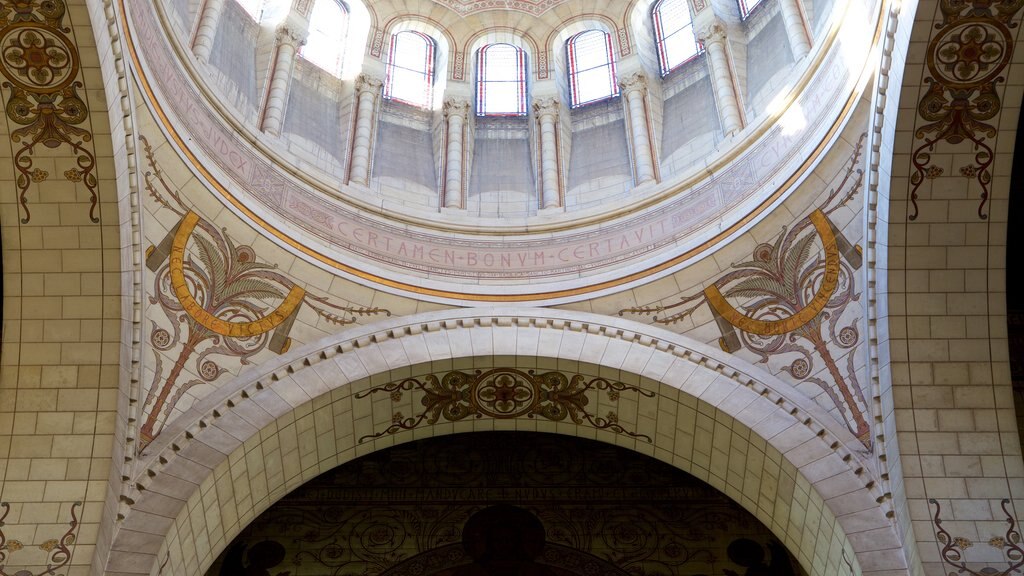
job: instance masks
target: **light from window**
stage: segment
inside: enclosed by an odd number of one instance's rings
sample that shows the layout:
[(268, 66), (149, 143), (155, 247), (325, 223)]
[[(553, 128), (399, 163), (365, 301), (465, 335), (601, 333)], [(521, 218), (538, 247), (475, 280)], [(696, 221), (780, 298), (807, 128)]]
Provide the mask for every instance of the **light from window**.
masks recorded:
[(759, 6), (762, 0), (738, 0), (741, 14), (741, 17), (745, 19), (750, 15), (757, 6)]
[(689, 10), (686, 0), (661, 0), (652, 11), (660, 65), (662, 76), (666, 75), (680, 66), (696, 57), (700, 53), (701, 48), (695, 37)]
[(434, 58), (435, 44), (431, 38), (419, 32), (407, 31), (395, 34), (392, 38), (389, 57), (384, 96), (388, 98), (421, 107), (428, 107), (430, 103), (434, 71)]
[(346, 12), (343, 6), (336, 0), (318, 0), (314, 5), (310, 20), (310, 28), (305, 44), (300, 50), (300, 55), (307, 60), (336, 76), (340, 76), (344, 49), (344, 41), (346, 30)]
[(616, 80), (612, 43), (610, 35), (599, 30), (590, 30), (577, 34), (567, 41), (567, 50), (571, 99), (573, 107), (617, 96), (619, 92)]
[(261, 16), (263, 9), (264, 0), (237, 0), (239, 5), (257, 22), (261, 21)]
[(477, 108), (477, 115), (526, 115), (526, 107), (525, 51), (509, 44), (492, 44), (480, 49), (478, 53)]

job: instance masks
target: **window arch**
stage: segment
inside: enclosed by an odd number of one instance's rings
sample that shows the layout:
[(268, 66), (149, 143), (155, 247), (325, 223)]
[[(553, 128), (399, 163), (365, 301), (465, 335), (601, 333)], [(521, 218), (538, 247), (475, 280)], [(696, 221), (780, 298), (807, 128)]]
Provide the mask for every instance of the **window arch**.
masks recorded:
[(300, 50), (300, 55), (307, 60), (336, 76), (340, 76), (341, 72), (347, 29), (348, 13), (344, 5), (336, 0), (317, 0), (311, 14), (309, 32), (305, 44)]
[(745, 19), (760, 5), (762, 0), (738, 0), (741, 16), (741, 18)]
[(476, 108), (478, 116), (497, 115), (525, 115), (527, 111), (526, 106), (526, 56), (523, 50), (510, 44), (498, 43), (485, 46), (478, 51), (477, 66), (477, 90)]
[(436, 44), (432, 38), (422, 33), (414, 31), (404, 31), (396, 34), (392, 37), (387, 68), (384, 97), (421, 107), (429, 107), (431, 100), (431, 93), (434, 80), (435, 56)]
[(619, 95), (615, 71), (612, 40), (610, 35), (602, 30), (592, 29), (574, 35), (566, 43), (571, 101), (573, 108)]
[(654, 7), (652, 14), (661, 72), (663, 76), (696, 57), (703, 50), (695, 37), (693, 26), (687, 0), (661, 0)]

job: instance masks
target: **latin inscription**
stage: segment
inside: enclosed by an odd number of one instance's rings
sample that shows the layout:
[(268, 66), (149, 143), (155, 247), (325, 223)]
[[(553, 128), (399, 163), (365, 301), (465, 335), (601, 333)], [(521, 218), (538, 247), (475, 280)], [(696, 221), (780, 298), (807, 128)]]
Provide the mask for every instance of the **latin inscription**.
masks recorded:
[(251, 198), (327, 245), (391, 267), (437, 275), (470, 278), (544, 278), (573, 277), (597, 273), (612, 264), (645, 256), (669, 246), (683, 246), (688, 237), (707, 226), (722, 226), (726, 214), (770, 183), (787, 162), (791, 162), (809, 135), (826, 120), (825, 113), (840, 94), (849, 71), (843, 61), (830, 56), (799, 102), (806, 123), (796, 131), (776, 127), (736, 161), (695, 188), (684, 193), (660, 207), (589, 232), (562, 233), (554, 237), (512, 236), (501, 239), (455, 237), (374, 221), (316, 191), (304, 188), (281, 175), (278, 170), (247, 147), (214, 116), (172, 57), (168, 45), (150, 7), (137, 0), (130, 0), (138, 42), (143, 47), (149, 72), (147, 79), (158, 87), (167, 105), (179, 121), (172, 125), (187, 147), (198, 146), (234, 182), (223, 182), (232, 194), (241, 187), (248, 192), (237, 199), (242, 204)]

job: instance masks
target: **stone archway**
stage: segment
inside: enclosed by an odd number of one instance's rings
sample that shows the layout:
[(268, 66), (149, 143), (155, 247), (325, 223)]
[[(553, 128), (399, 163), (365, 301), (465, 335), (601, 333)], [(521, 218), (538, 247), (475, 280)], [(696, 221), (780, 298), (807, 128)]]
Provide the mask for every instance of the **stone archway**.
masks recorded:
[(374, 452), (326, 472), (283, 497), (245, 527), (207, 571), (207, 576), (237, 576), (258, 567), (276, 575), (287, 571), (293, 576), (317, 576), (325, 574), (377, 574), (384, 576), (626, 576), (630, 574), (749, 575), (798, 576), (794, 561), (768, 529), (725, 495), (664, 462), (609, 444), (557, 434), (509, 431), (468, 433), (421, 439)]
[[(656, 457), (694, 475), (734, 499), (771, 529), (809, 574), (892, 573), (906, 570), (900, 541), (870, 471), (849, 432), (836, 427), (815, 403), (787, 400), (784, 387), (760, 370), (724, 353), (672, 333), (625, 320), (554, 310), (493, 309), (424, 314), (353, 329), (291, 354), (235, 380), (182, 416), (150, 446), (146, 468), (139, 476), (107, 564), (107, 573), (141, 574), (163, 565), (164, 574), (201, 575), (236, 533), (279, 498), (312, 477), (363, 454), (417, 438), (477, 430), (523, 429), (594, 438)], [(514, 417), (458, 418), (460, 403), (431, 404), (429, 391), (455, 387), (480, 395), (481, 382), (465, 375), (499, 370), (549, 379), (544, 386), (572, 386), (578, 392), (575, 417), (518, 414)]]

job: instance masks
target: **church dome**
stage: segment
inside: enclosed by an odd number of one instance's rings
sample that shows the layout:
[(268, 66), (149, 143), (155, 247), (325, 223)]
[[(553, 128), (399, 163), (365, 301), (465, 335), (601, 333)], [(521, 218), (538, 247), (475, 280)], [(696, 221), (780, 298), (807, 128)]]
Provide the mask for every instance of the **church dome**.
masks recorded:
[(864, 2), (770, 0), (703, 2), (671, 0), (602, 4), (578, 0), (372, 2), (317, 0), (289, 4), (268, 0), (214, 0), (202, 6), (187, 0), (165, 0), (149, 25), (136, 28), (145, 86), (153, 94), (159, 124), (192, 165), (193, 172), (264, 235), (322, 267), (375, 287), (439, 301), (569, 301), (670, 273), (744, 230), (801, 183), (850, 116), (863, 88), (862, 73), (879, 14)]

